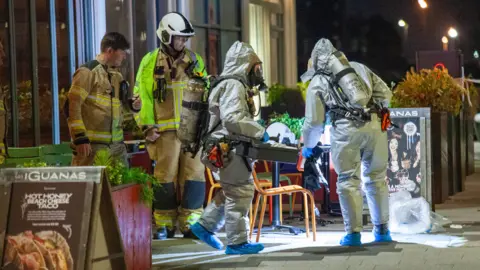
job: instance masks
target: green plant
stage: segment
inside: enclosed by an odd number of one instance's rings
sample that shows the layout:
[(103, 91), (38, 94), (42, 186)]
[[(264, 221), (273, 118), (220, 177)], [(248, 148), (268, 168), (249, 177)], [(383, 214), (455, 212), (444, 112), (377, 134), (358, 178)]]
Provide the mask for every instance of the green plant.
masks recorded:
[(125, 166), (122, 162), (118, 160), (113, 158), (108, 150), (103, 149), (98, 151), (97, 152), (94, 161), (94, 166), (105, 166), (108, 179), (112, 186), (116, 186), (126, 184), (139, 184), (141, 187), (141, 199), (146, 206), (151, 206), (154, 199), (154, 188), (160, 187), (160, 185), (156, 179), (156, 178), (146, 173), (143, 169), (137, 168), (129, 168)]
[(297, 87), (302, 94), (303, 99), (306, 100), (306, 95), (307, 91), (310, 81), (306, 81), (308, 82), (303, 83), (305, 82), (299, 82), (297, 83)]
[[(25, 131), (31, 128), (32, 124), (32, 82), (29, 80), (20, 82), (17, 86), (17, 90), (18, 118), (21, 124), (20, 128)], [(52, 115), (52, 94), (48, 85), (39, 85), (38, 89), (39, 97), (39, 110), (41, 116), (47, 116), (40, 118), (41, 124), (43, 126), (51, 125), (51, 117), (47, 117)], [(58, 98), (60, 114), (62, 114), (65, 101), (67, 100), (67, 93), (63, 87), (58, 94)], [(11, 93), (10, 92), (9, 85), (5, 85), (1, 88), (4, 95), (10, 100)], [(7, 105), (8, 107), (11, 101), (7, 101)]]
[(467, 94), (467, 90), (463, 88), (448, 74), (448, 70), (435, 68), (433, 69), (424, 69), (419, 72), (415, 72), (412, 68), (411, 72), (407, 72), (406, 77), (403, 81), (399, 83), (393, 94), (391, 105), (393, 107), (430, 107), (433, 112), (449, 112), (458, 115), (462, 106), (462, 99), (463, 95)]
[(282, 99), (283, 93), (288, 89), (284, 86), (279, 84), (273, 84), (268, 90), (267, 101), (269, 104), (273, 104), (277, 102), (282, 102)]
[(285, 124), (295, 135), (296, 139), (298, 139), (301, 137), (303, 125), (305, 118), (291, 118), (289, 114), (285, 113), (281, 115), (274, 114), (272, 118), (270, 119), (270, 123), (280, 122), (281, 123)]
[(47, 167), (47, 164), (45, 162), (30, 160), (32, 161), (26, 162), (22, 165), (18, 165), (15, 167), (20, 168), (28, 168), (43, 167)]
[(267, 99), (267, 103), (272, 104), (285, 104), (289, 102), (289, 95), (291, 96), (292, 91), (293, 92), (300, 92), (303, 98), (304, 101), (306, 97), (306, 90), (308, 86), (309, 82), (305, 83), (299, 82), (296, 88), (292, 88), (276, 83), (278, 84), (273, 84), (268, 90)]

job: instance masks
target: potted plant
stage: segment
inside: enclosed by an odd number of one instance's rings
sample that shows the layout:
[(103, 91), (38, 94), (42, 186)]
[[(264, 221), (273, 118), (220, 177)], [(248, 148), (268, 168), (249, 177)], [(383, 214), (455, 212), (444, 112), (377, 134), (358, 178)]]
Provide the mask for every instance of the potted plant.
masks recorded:
[(160, 187), (158, 181), (152, 176), (146, 173), (140, 168), (127, 168), (120, 162), (112, 158), (110, 152), (103, 150), (97, 152), (94, 163), (97, 166), (105, 166), (107, 177), (112, 187), (112, 197), (118, 220), (119, 226), (123, 241), (126, 260), (129, 269), (151, 269), (151, 237), (152, 215), (151, 206), (154, 199), (154, 188)]
[[(272, 116), (269, 121), (270, 124), (277, 122), (285, 124), (295, 135), (295, 140), (299, 140), (302, 134), (302, 130), (304, 121), (305, 119), (304, 117), (300, 118), (291, 117), (289, 113), (288, 112), (280, 115), (275, 113)], [(290, 142), (293, 143), (295, 142)]]
[(457, 180), (457, 160), (459, 160), (457, 148), (459, 136), (458, 132), (460, 123), (459, 116), (463, 106), (463, 97), (469, 93), (462, 87), (448, 74), (448, 70), (435, 68), (433, 69), (424, 69), (417, 72), (413, 70), (407, 72), (406, 77), (403, 81), (399, 83), (394, 91), (391, 103), (391, 107), (402, 108), (407, 108), (430, 107), (432, 112), (431, 119), (431, 133), (436, 135), (432, 137), (431, 147), (432, 151), (433, 193), (433, 203), (442, 203), (454, 192)]

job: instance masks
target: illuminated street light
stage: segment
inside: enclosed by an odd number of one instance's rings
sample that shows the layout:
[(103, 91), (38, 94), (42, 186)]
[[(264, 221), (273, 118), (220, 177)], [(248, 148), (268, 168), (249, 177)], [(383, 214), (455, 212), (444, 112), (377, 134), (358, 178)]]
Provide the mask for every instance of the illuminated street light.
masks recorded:
[(401, 27), (405, 27), (406, 26), (406, 22), (402, 19), (398, 21), (398, 25)]
[(420, 6), (422, 9), (426, 9), (428, 6), (427, 2), (424, 0), (418, 0), (418, 2)]
[(448, 38), (445, 36), (443, 36), (441, 40), (442, 40), (442, 43), (447, 44), (448, 42)]
[(457, 30), (452, 27), (448, 30), (448, 34), (451, 38), (455, 38), (459, 35), (458, 34)]

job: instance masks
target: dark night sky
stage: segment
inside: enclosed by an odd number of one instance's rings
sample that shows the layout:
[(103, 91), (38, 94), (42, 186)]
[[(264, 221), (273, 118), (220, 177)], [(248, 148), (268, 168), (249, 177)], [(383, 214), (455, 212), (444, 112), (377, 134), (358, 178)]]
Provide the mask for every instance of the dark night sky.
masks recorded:
[(458, 40), (456, 45), (462, 47), (466, 61), (472, 57), (473, 51), (480, 48), (480, 0), (427, 0), (429, 7), (424, 10), (419, 7), (417, 0), (347, 0), (347, 9), (348, 15), (362, 15), (366, 17), (377, 14), (381, 14), (386, 19), (396, 24), (401, 17), (409, 24), (408, 35), (408, 42), (406, 50), (406, 55), (410, 60), (414, 60), (414, 52), (418, 50), (442, 50), (441, 37), (447, 35), (448, 28), (452, 26), (456, 28), (459, 33)]

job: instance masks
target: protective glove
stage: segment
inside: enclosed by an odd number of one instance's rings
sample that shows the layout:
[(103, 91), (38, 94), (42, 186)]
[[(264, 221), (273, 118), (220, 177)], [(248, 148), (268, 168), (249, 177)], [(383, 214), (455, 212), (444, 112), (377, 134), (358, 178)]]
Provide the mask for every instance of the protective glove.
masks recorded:
[(305, 147), (302, 150), (302, 154), (305, 158), (309, 158), (313, 153), (313, 148), (309, 148)]
[(266, 132), (265, 132), (262, 139), (262, 142), (268, 142), (270, 138), (268, 133)]

